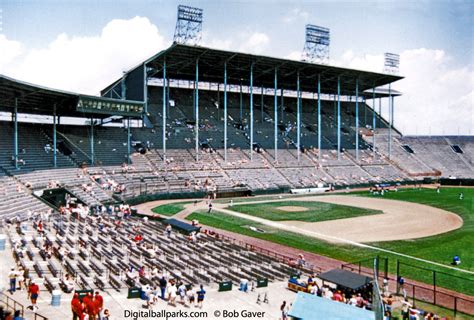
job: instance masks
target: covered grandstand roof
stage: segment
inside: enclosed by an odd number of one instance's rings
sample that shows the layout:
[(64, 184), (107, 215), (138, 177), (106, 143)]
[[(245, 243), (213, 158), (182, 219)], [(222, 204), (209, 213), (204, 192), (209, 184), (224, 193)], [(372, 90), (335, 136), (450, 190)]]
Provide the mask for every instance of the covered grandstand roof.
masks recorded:
[(324, 281), (327, 281), (349, 289), (356, 290), (360, 289), (366, 286), (371, 283), (373, 279), (371, 277), (365, 276), (341, 269), (335, 269), (319, 274), (318, 277)]
[[(348, 94), (355, 95), (356, 79), (359, 79), (359, 91), (361, 95), (363, 91), (388, 84), (404, 78), (402, 76), (364, 71), (306, 62), (244, 53), (220, 50), (197, 46), (192, 46), (174, 43), (174, 44), (132, 69), (128, 73), (147, 66), (148, 77), (162, 77), (162, 71), (165, 59), (167, 68), (167, 78), (195, 81), (195, 69), (196, 61), (199, 60), (199, 81), (223, 83), (224, 75), (224, 63), (227, 62), (228, 85), (248, 84), (250, 77), (250, 68), (253, 63), (254, 86), (270, 88), (274, 87), (274, 70), (278, 68), (278, 87), (291, 90), (297, 90), (297, 74), (300, 73), (300, 87), (302, 91), (317, 92), (318, 74), (321, 78), (321, 93), (337, 94), (337, 80), (340, 76), (341, 84), (341, 94)], [(121, 80), (118, 80), (101, 91), (105, 93), (116, 85)]]
[(80, 117), (89, 117), (92, 113), (95, 118), (104, 118), (113, 115), (126, 115), (119, 110), (111, 110), (104, 108), (97, 110), (86, 109), (78, 110), (78, 105), (80, 100), (95, 102), (107, 105), (120, 105), (143, 106), (143, 102), (113, 99), (75, 93), (44, 87), (10, 78), (0, 74), (0, 111), (5, 112), (13, 112), (15, 104), (15, 99), (18, 99), (18, 112), (21, 113), (45, 115), (53, 115), (55, 106), (57, 116)]

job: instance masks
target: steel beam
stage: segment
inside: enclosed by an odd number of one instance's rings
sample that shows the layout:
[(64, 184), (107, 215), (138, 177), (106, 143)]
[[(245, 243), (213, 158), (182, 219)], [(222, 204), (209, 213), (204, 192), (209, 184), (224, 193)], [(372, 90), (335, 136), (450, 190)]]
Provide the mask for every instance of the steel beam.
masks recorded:
[(224, 159), (226, 163), (227, 161), (227, 120), (228, 116), (227, 111), (227, 62), (225, 62), (224, 67)]
[(199, 161), (199, 87), (199, 75), (198, 77), (199, 69), (199, 60), (196, 60), (195, 66), (195, 70), (196, 74), (195, 75), (195, 106), (195, 143), (196, 161)]
[(340, 156), (341, 156), (340, 152), (341, 146), (341, 127), (340, 100), (340, 76), (338, 76), (337, 93), (337, 146), (338, 150), (337, 151), (337, 159), (340, 160)]
[(318, 100), (317, 111), (318, 131), (318, 156), (320, 165), (321, 165), (322, 153), (322, 130), (321, 111), (321, 87), (320, 74), (318, 74), (318, 84), (317, 88)]
[(163, 158), (163, 162), (166, 163), (166, 138), (167, 132), (166, 128), (167, 120), (167, 88), (166, 59), (164, 59), (163, 66), (163, 83), (162, 104), (162, 146)]

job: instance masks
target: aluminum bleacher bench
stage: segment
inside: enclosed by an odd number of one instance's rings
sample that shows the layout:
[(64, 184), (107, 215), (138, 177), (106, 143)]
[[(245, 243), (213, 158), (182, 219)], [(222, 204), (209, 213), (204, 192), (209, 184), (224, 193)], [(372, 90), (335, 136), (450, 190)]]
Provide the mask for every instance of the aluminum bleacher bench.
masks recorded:
[(86, 274), (90, 274), (91, 272), (90, 268), (85, 264), (86, 263), (80, 260), (79, 259), (77, 265), (80, 270), (84, 273)]
[(34, 267), (35, 270), (39, 277), (42, 278), (44, 274), (44, 271), (40, 264), (36, 261), (33, 267)]
[(120, 290), (122, 286), (122, 283), (117, 276), (110, 274), (109, 277), (109, 282), (112, 286), (114, 288), (117, 290)]
[(90, 267), (99, 275), (104, 275), (105, 271), (103, 267), (96, 262), (91, 260), (90, 262), (89, 260)]
[(79, 277), (80, 279), (80, 283), (79, 283), (83, 289), (93, 289), (94, 287), (94, 282), (92, 278), (81, 274)]
[(55, 263), (51, 260), (49, 260), (48, 263), (48, 267), (51, 273), (54, 277), (59, 277), (61, 272), (60, 271), (60, 270)]

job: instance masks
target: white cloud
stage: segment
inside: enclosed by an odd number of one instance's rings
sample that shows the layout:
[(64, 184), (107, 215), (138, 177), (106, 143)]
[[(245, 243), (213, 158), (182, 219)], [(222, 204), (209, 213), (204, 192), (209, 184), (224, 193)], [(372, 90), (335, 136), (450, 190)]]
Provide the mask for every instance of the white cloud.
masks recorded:
[(246, 30), (239, 33), (235, 35), (232, 39), (226, 38), (225, 40), (213, 37), (210, 34), (206, 33), (203, 34), (203, 46), (218, 49), (239, 51), (240, 52), (259, 54), (263, 53), (268, 47), (270, 43), (270, 38), (266, 33), (255, 31)]
[[(403, 96), (395, 98), (395, 126), (405, 134), (459, 134), (474, 134), (474, 71), (472, 65), (457, 68), (451, 66), (452, 59), (444, 50), (440, 50), (420, 48), (403, 51), (400, 55), (400, 74), (406, 78), (395, 83), (393, 88), (402, 92)], [(331, 61), (331, 64), (359, 69), (379, 72), (383, 71), (383, 55), (366, 55), (358, 58), (351, 50), (345, 52), (339, 60)]]
[(292, 60), (301, 61), (302, 53), (301, 51), (292, 51), (283, 58)]
[(259, 54), (263, 52), (267, 47), (270, 41), (269, 36), (264, 33), (258, 32), (254, 32), (248, 36), (246, 40), (241, 43), (239, 47), (239, 51)]
[[(55, 88), (91, 94), (98, 94), (100, 89), (121, 76), (122, 71), (130, 68), (154, 54), (168, 45), (156, 26), (150, 23), (148, 18), (136, 17), (129, 20), (112, 20), (103, 28), (100, 35), (81, 37), (72, 36), (65, 34), (61, 34), (45, 48), (31, 49), (22, 56), (15, 56), (19, 60), (11, 66), (7, 65), (2, 71), (15, 78)], [(3, 45), (0, 41), (0, 51), (3, 51)]]
[(283, 22), (288, 24), (297, 21), (307, 21), (309, 17), (309, 13), (299, 8), (295, 8), (291, 10), (282, 18)]
[(20, 56), (23, 50), (21, 43), (16, 41), (10, 40), (4, 35), (0, 33), (0, 73), (4, 73), (8, 65), (12, 63), (18, 56)]

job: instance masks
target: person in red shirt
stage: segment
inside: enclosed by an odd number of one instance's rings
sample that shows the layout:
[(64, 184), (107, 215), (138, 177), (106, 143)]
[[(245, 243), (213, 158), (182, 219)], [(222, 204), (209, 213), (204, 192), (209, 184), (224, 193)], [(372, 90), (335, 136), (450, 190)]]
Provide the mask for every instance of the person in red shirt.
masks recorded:
[(97, 290), (95, 293), (94, 303), (97, 311), (97, 314), (101, 314), (100, 313), (103, 308), (103, 298)]
[(73, 315), (73, 320), (77, 320), (79, 316), (79, 311), (81, 306), (81, 302), (77, 293), (75, 293), (72, 300), (71, 301), (71, 308)]
[(32, 305), (31, 308), (34, 312), (35, 311), (39, 308), (36, 305), (37, 299), (39, 295), (39, 286), (32, 281), (29, 287), (28, 292), (29, 297), (31, 300)]
[(340, 291), (338, 290), (337, 290), (333, 297), (333, 300), (340, 302), (343, 302), (344, 300), (342, 295)]
[(137, 234), (134, 239), (135, 242), (140, 243), (142, 240), (143, 242), (143, 237), (139, 234)]

